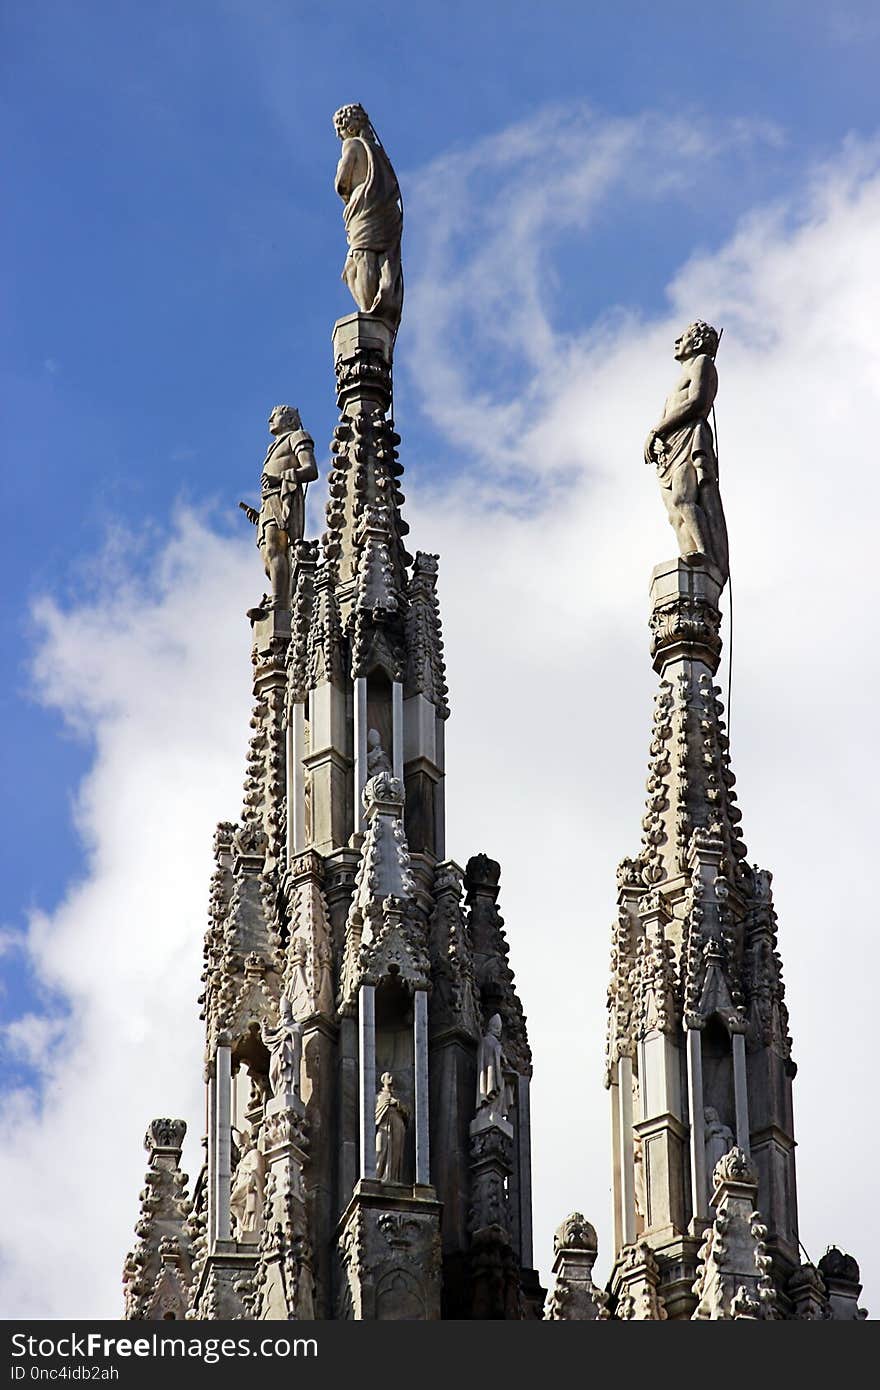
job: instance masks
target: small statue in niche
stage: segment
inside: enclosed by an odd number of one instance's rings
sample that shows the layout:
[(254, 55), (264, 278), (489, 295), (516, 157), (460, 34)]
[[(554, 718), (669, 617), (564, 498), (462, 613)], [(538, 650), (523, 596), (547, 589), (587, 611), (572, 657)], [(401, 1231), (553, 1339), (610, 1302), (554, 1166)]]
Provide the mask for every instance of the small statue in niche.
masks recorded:
[(263, 463), (261, 479), (261, 504), (259, 510), (243, 502), (238, 504), (257, 529), (257, 543), (272, 590), (269, 607), (274, 610), (287, 610), (290, 605), (290, 572), (289, 553), (291, 545), (303, 539), (305, 522), (305, 484), (318, 478), (313, 439), (303, 428), (298, 410), (288, 405), (278, 405), (272, 411), (267, 425), (274, 438)]
[(713, 1189), (713, 1175), (716, 1165), (734, 1145), (734, 1136), (730, 1128), (722, 1122), (715, 1107), (704, 1107), (706, 1163), (710, 1197)]
[(490, 1018), (480, 1042), (478, 1053), (477, 1116), (486, 1116), (491, 1124), (507, 1120), (510, 1107), (509, 1090), (504, 1076), (505, 1060), (501, 1037), (503, 1027), (501, 1016), (496, 1013)]
[(290, 996), (292, 1016), (299, 1022), (305, 1021), (313, 1012), (307, 965), (307, 946), (302, 937), (296, 935), (291, 943), (291, 959), (289, 975), (286, 991)]
[(232, 1180), (230, 1198), (230, 1211), (235, 1223), (236, 1237), (240, 1239), (243, 1235), (258, 1231), (262, 1220), (265, 1180), (265, 1159), (257, 1146), (252, 1133), (246, 1133), (240, 1136), (242, 1140), (241, 1154)]
[(345, 204), (343, 215), (349, 247), (341, 277), (348, 287), (359, 310), (380, 317), (396, 331), (400, 323), (403, 301), (403, 277), (401, 259), (403, 212), (398, 180), (388, 157), (364, 108), (358, 103), (342, 106), (334, 115), (334, 127), (343, 145), (335, 176), (335, 189)]
[(333, 952), (329, 942), (319, 940), (316, 947), (314, 960), (315, 982), (314, 990), (315, 1002), (315, 1011), (330, 1016), (334, 1014), (333, 971)]
[(261, 1037), (270, 1054), (269, 1073), (269, 1084), (273, 1099), (289, 1094), (299, 1097), (300, 1089), (300, 1067), (302, 1051), (302, 1025), (294, 1019), (290, 998), (282, 994), (279, 1007), (279, 1025), (274, 1028), (268, 1027), (264, 1019), (261, 1025)]
[(384, 749), (379, 732), (375, 729), (369, 729), (367, 733), (367, 780), (382, 773), (393, 775), (393, 769), (391, 761)]
[(645, 463), (655, 465), (662, 496), (684, 560), (692, 564), (709, 563), (726, 583), (728, 575), (728, 537), (719, 488), (717, 457), (709, 416), (717, 391), (718, 379), (714, 361), (720, 335), (704, 321), (696, 321), (687, 327), (675, 342), (674, 356), (682, 364), (682, 374), (665, 403), (660, 422), (649, 432), (644, 451)]
[(376, 1177), (380, 1182), (401, 1183), (402, 1179), (405, 1139), (409, 1116), (409, 1108), (393, 1094), (393, 1075), (385, 1071), (381, 1077), (381, 1089), (376, 1098), (375, 1120), (376, 1126)]

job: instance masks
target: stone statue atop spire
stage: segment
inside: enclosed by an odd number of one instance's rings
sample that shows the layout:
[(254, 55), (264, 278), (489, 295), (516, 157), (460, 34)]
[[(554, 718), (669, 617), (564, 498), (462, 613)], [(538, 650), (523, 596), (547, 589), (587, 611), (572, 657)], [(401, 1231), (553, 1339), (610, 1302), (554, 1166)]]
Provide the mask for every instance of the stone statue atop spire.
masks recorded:
[(649, 433), (645, 447), (645, 463), (654, 464), (670, 522), (677, 536), (681, 556), (688, 564), (710, 564), (725, 583), (728, 576), (728, 537), (719, 488), (717, 456), (709, 416), (717, 391), (718, 380), (714, 360), (720, 338), (717, 330), (700, 320), (689, 325), (675, 342), (674, 356), (682, 364), (682, 373), (672, 393), (667, 397), (659, 423)]
[(257, 529), (257, 543), (272, 590), (270, 607), (276, 611), (290, 608), (290, 575), (289, 552), (292, 544), (303, 539), (305, 519), (305, 484), (318, 478), (313, 439), (303, 428), (298, 410), (289, 405), (278, 405), (272, 410), (267, 424), (273, 437), (262, 466), (261, 483), (261, 504), (259, 510), (243, 502), (238, 504)]
[(396, 332), (400, 322), (403, 300), (403, 278), (401, 260), (401, 243), (403, 216), (401, 194), (396, 174), (365, 110), (358, 104), (342, 106), (334, 115), (334, 127), (343, 144), (335, 178), (335, 189), (345, 204), (343, 215), (349, 248), (342, 274), (360, 312), (377, 315)]

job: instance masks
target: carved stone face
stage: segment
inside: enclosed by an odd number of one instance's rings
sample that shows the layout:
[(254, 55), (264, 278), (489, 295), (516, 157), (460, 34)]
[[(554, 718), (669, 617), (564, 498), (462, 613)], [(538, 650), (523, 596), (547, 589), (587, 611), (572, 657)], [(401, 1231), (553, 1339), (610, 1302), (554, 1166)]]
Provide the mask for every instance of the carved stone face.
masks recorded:
[(694, 355), (698, 339), (698, 335), (694, 324), (688, 326), (676, 340), (674, 347), (674, 355), (676, 360), (683, 361)]
[(695, 321), (686, 328), (675, 342), (674, 349), (675, 360), (684, 361), (701, 353), (706, 353), (714, 358), (718, 343), (718, 335), (712, 327), (702, 321)]
[(301, 428), (301, 423), (298, 411), (289, 405), (280, 405), (275, 407), (269, 416), (268, 425), (270, 433), (277, 436)]

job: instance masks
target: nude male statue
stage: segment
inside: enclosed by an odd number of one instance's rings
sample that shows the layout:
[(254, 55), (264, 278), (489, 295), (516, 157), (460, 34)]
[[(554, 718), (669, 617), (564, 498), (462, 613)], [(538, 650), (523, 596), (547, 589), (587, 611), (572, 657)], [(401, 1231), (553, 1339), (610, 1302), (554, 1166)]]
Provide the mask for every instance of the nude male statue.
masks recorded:
[(299, 411), (288, 405), (278, 405), (270, 414), (268, 425), (273, 438), (262, 466), (261, 485), (261, 505), (259, 510), (240, 501), (239, 505), (257, 529), (257, 542), (272, 589), (271, 609), (288, 609), (290, 604), (290, 576), (289, 551), (291, 543), (303, 539), (305, 519), (305, 500), (304, 485), (318, 478), (318, 470), (314, 454), (314, 441), (302, 426)]
[(718, 480), (717, 458), (711, 426), (708, 419), (717, 391), (718, 380), (714, 360), (720, 338), (715, 329), (700, 320), (689, 325), (675, 342), (674, 356), (683, 368), (678, 383), (666, 400), (660, 422), (649, 432), (644, 451), (645, 464), (654, 464), (671, 525), (675, 531), (682, 559), (691, 564), (709, 563), (720, 575), (723, 583), (728, 577), (728, 539)]

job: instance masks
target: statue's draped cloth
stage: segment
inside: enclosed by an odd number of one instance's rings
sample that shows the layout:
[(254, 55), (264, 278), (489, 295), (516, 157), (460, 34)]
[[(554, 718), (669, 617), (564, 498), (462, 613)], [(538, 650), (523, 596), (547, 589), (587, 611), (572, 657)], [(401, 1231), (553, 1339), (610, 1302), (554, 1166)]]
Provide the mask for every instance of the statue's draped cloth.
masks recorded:
[(700, 419), (695, 422), (690, 422), (664, 436), (664, 454), (660, 460), (651, 459), (656, 464), (657, 476), (662, 486), (671, 487), (674, 471), (683, 463), (693, 460), (702, 455), (707, 461), (709, 472), (717, 479), (717, 470), (712, 432), (707, 420)]
[(341, 277), (355, 293), (351, 284), (359, 259), (365, 256), (376, 256), (378, 264), (379, 278), (376, 296), (368, 311), (395, 322), (399, 322), (403, 298), (403, 282), (401, 260), (402, 214), (398, 181), (390, 161), (382, 148), (361, 136), (351, 136), (360, 144), (367, 167), (366, 177), (353, 188), (343, 211), (349, 250)]

